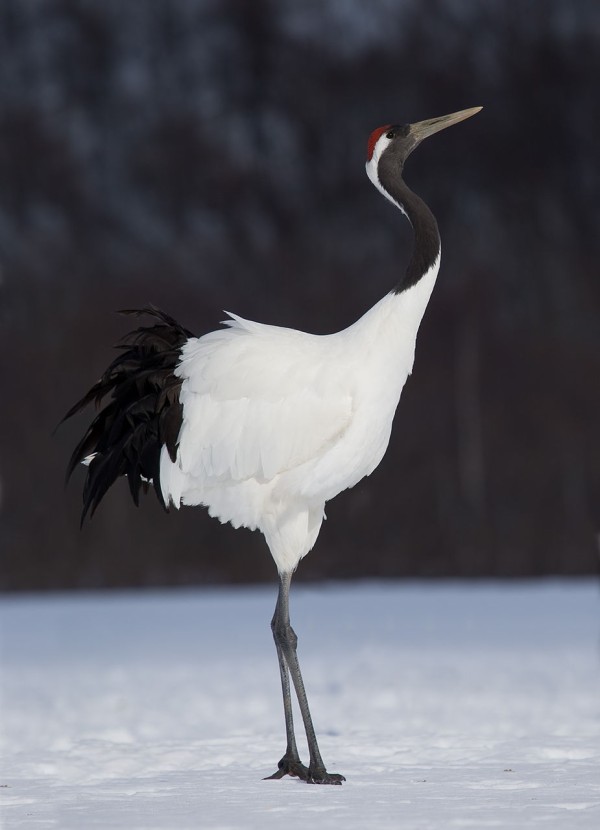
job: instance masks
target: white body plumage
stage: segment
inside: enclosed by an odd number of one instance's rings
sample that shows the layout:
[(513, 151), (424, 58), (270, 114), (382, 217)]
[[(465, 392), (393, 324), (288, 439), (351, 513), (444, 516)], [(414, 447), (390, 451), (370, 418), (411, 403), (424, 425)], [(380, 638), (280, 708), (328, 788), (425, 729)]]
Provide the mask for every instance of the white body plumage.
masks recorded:
[(291, 572), (314, 545), (323, 519), (325, 502), (375, 470), (388, 445), (394, 415), (404, 384), (413, 367), (416, 336), (439, 269), (439, 255), (431, 268), (414, 286), (400, 293), (389, 293), (348, 329), (324, 336), (247, 321), (233, 315), (224, 328), (186, 342), (176, 373), (182, 380), (180, 399), (184, 410), (176, 461), (172, 461), (165, 446), (161, 452), (160, 485), (165, 501), (176, 505), (206, 505), (211, 515), (233, 525), (262, 530), (280, 572)]

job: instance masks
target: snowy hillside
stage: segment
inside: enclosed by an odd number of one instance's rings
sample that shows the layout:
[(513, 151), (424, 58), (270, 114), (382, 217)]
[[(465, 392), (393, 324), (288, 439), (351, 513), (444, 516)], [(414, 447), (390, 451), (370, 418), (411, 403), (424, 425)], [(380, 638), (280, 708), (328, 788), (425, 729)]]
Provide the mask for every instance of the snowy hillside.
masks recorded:
[(263, 781), (274, 770), (285, 746), (277, 664), (269, 628), (276, 588), (4, 598), (1, 604), (3, 769), (0, 780), (2, 828), (211, 828), (301, 829), (308, 828), (510, 828), (541, 827), (557, 830), (600, 827), (600, 599), (596, 583), (583, 581), (510, 584), (368, 584), (298, 588), (292, 594), (292, 616), (322, 752), (328, 768), (348, 777), (342, 787), (316, 787), (295, 780)]

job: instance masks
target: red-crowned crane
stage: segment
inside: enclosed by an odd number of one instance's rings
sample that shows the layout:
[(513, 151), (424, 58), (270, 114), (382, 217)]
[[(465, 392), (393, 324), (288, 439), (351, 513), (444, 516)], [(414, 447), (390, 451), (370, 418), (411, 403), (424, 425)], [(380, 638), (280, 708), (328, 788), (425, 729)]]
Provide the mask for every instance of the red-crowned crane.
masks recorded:
[[(289, 622), (289, 590), (293, 571), (316, 542), (327, 501), (373, 472), (385, 454), (400, 393), (412, 369), (417, 331), (436, 280), (440, 262), (440, 239), (436, 220), (427, 205), (404, 184), (403, 169), (407, 157), (426, 137), (478, 113), (480, 106), (437, 118), (403, 126), (386, 124), (369, 136), (366, 171), (375, 187), (409, 219), (414, 231), (414, 249), (407, 268), (396, 286), (349, 328), (324, 336), (248, 321), (230, 313), (224, 328), (197, 338), (164, 313), (152, 308), (127, 313), (151, 315), (155, 323), (130, 333), (121, 344), (122, 351), (88, 393), (65, 415), (66, 419), (87, 405), (110, 396), (74, 451), (68, 468), (69, 476), (80, 461), (89, 464), (83, 494), (83, 518), (94, 511), (114, 480), (125, 474), (135, 503), (151, 482), (162, 505), (202, 505), (221, 521), (262, 531), (277, 567), (280, 581), (278, 597), (271, 625), (279, 660), (288, 746), (271, 779), (290, 774), (311, 783), (340, 784), (345, 777), (326, 771), (318, 746), (296, 652), (297, 638)], [(290, 691), (290, 676), (299, 702), (309, 749), (309, 766), (302, 764), (295, 740)]]

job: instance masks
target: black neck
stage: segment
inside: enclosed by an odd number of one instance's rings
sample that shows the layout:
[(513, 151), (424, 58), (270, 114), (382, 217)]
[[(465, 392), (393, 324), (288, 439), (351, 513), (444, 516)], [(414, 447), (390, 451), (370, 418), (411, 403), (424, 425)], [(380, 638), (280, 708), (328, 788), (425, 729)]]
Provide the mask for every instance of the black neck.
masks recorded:
[(381, 184), (397, 204), (401, 206), (412, 226), (414, 231), (414, 244), (412, 254), (406, 272), (393, 290), (396, 295), (415, 285), (434, 264), (439, 255), (441, 247), (440, 237), (436, 219), (431, 211), (422, 199), (410, 190), (396, 170), (387, 171), (384, 165), (380, 164), (379, 169), (379, 175)]

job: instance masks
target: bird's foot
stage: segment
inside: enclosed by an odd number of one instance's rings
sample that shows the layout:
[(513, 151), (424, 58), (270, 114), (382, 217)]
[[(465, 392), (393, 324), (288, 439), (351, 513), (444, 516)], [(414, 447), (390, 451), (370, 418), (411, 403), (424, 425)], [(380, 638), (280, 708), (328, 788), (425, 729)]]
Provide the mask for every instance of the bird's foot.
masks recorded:
[(278, 762), (278, 770), (273, 774), (267, 777), (263, 780), (279, 779), (287, 775), (298, 778), (308, 783), (318, 784), (341, 785), (346, 780), (343, 775), (335, 773), (330, 773), (323, 767), (311, 767), (307, 768), (298, 758), (286, 755)]
[(278, 762), (278, 770), (273, 774), (267, 777), (263, 780), (279, 779), (287, 775), (299, 778), (304, 781), (309, 781), (309, 771), (307, 767), (301, 763), (299, 758), (286, 755)]
[(308, 778), (304, 779), (309, 783), (322, 784), (341, 785), (346, 779), (342, 774), (330, 773), (323, 767), (313, 767), (309, 766), (308, 771)]

